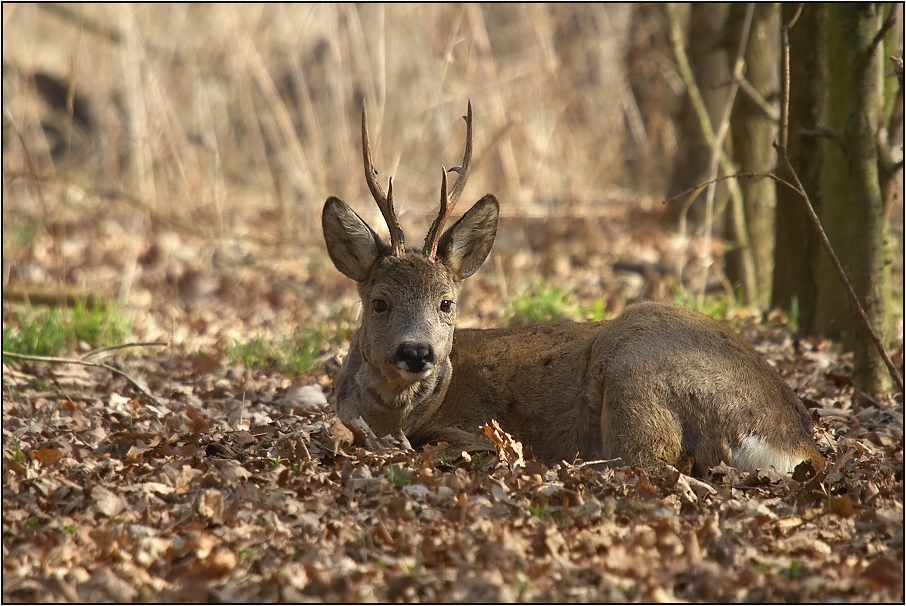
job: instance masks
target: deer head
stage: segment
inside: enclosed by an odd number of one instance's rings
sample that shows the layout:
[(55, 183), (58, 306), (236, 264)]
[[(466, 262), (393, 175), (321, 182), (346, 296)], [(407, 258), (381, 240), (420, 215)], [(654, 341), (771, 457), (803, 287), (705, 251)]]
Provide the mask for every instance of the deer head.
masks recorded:
[(446, 168), (442, 172), (439, 213), (429, 229), (422, 251), (406, 250), (404, 235), (393, 206), (391, 177), (386, 195), (377, 180), (372, 160), (365, 109), (362, 115), (363, 156), (366, 182), (391, 232), (389, 245), (344, 202), (332, 196), (326, 201), (322, 216), (322, 224), (329, 256), (339, 271), (357, 282), (363, 306), (362, 322), (352, 346), (359, 349), (365, 363), (380, 375), (386, 390), (397, 391), (434, 374), (439, 366), (447, 364), (452, 344), (457, 302), (461, 281), (477, 271), (489, 254), (497, 231), (499, 207), (494, 195), (486, 195), (449, 229), (443, 229), (466, 183), (472, 152), (472, 108), (468, 103), (466, 143), (462, 164), (449, 170), (458, 173), (458, 178), (448, 192)]

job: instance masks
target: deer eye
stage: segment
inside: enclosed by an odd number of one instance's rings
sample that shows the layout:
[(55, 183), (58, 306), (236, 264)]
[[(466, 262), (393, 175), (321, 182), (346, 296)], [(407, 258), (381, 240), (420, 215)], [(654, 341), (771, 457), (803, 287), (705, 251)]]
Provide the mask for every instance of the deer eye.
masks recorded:
[(454, 303), (452, 300), (442, 300), (440, 304), (440, 311), (447, 313), (451, 313)]
[(383, 313), (388, 309), (388, 305), (386, 301), (380, 299), (376, 299), (372, 301), (372, 307), (375, 312), (379, 313)]

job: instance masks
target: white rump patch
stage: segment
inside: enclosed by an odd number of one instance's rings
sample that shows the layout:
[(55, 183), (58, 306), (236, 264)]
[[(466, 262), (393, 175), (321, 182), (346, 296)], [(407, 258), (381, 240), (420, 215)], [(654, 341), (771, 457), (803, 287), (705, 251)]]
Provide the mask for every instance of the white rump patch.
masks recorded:
[(753, 471), (757, 469), (764, 469), (772, 466), (779, 471), (786, 473), (792, 473), (797, 465), (804, 461), (803, 457), (781, 451), (769, 445), (757, 436), (749, 434), (740, 437), (738, 445), (732, 448), (733, 466), (741, 470)]

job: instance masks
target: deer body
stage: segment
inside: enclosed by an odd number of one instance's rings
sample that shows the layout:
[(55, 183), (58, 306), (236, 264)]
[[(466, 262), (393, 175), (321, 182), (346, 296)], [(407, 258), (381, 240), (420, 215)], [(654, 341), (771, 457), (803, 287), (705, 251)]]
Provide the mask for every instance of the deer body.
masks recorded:
[(722, 462), (747, 470), (771, 466), (788, 472), (805, 459), (824, 466), (811, 437), (811, 418), (790, 387), (745, 341), (720, 323), (687, 309), (655, 302), (632, 305), (613, 321), (598, 323), (570, 323), (488, 330), (454, 330), (456, 305), (462, 282), (485, 261), (496, 235), (499, 208), (496, 199), (488, 194), (442, 235), (441, 230), (464, 184), (471, 153), (471, 106), (466, 151), (459, 178), (447, 197), (445, 172), (442, 184), (441, 209), (421, 252), (407, 250), (392, 208), (392, 185), (386, 197), (374, 179), (364, 113), (363, 132), (366, 178), (391, 230), (390, 247), (340, 199), (328, 198), (322, 218), (327, 248), (337, 269), (358, 283), (363, 306), (362, 322), (353, 339), (348, 356), (336, 378), (333, 397), (338, 415), (347, 422), (361, 417), (378, 437), (402, 431), (414, 446), (446, 441), (455, 450), (488, 450), (492, 445), (475, 432), (493, 418), (544, 461), (606, 458), (649, 468), (694, 457), (697, 474)]

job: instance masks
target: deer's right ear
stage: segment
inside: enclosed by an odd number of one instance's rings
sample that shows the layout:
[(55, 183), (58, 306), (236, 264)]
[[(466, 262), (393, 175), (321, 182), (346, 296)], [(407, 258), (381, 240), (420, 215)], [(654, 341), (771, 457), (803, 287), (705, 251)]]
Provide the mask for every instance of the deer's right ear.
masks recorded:
[(499, 214), (499, 205), (494, 195), (488, 194), (480, 200), (455, 224), (444, 233), (438, 244), (438, 257), (444, 259), (461, 279), (469, 277), (479, 269), (489, 254), (496, 236)]
[(325, 203), (322, 215), (322, 225), (326, 244), (329, 255), (336, 268), (344, 275), (358, 282), (365, 280), (369, 271), (380, 255), (385, 252), (386, 246), (375, 232), (344, 202), (335, 197), (329, 197)]

